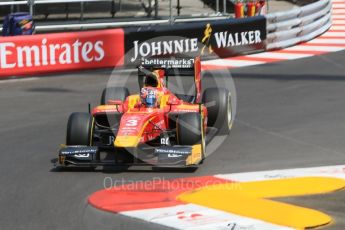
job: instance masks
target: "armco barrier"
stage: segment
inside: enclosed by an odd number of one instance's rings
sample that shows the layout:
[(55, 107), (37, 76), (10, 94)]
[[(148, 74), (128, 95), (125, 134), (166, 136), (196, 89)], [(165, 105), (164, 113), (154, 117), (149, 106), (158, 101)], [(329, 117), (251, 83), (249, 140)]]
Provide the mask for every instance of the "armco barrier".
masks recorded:
[(279, 12), (266, 15), (267, 23), (267, 43), (266, 50), (278, 49), (294, 45), (314, 38), (328, 30), (332, 24), (331, 17), (331, 11), (332, 5), (331, 0), (320, 0), (320, 1), (301, 7), (284, 12)]
[(212, 57), (216, 56), (225, 57), (287, 47), (316, 37), (326, 31), (331, 25), (331, 0), (321, 0), (312, 4), (285, 12), (281, 12), (255, 17), (240, 19), (203, 20), (198, 22), (178, 23), (171, 25), (154, 25), (143, 27), (124, 28), (81, 32), (61, 33), (14, 37), (0, 37), (0, 77), (18, 75), (41, 74), (60, 71), (67, 71), (97, 68), (104, 68), (134, 64), (143, 57), (154, 55), (164, 55), (171, 54), (175, 56), (180, 54), (199, 55), (203, 57)]
[(87, 69), (113, 67), (123, 65), (124, 47), (124, 33), (123, 29), (110, 29), (106, 30), (68, 33), (60, 33), (28, 36), (6, 37), (1, 37), (0, 42), (0, 77), (7, 76), (38, 74), (42, 74), (60, 71), (67, 71)]

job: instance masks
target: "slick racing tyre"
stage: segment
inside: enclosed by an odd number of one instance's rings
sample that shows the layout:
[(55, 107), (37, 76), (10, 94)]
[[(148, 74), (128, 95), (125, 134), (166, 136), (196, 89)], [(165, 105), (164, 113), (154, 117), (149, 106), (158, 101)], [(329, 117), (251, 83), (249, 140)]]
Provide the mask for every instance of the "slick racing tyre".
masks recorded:
[(205, 133), (203, 127), (203, 121), (200, 114), (198, 113), (185, 113), (178, 115), (178, 116), (176, 124), (176, 133), (177, 143), (180, 145), (187, 145), (191, 146), (197, 144), (201, 144), (202, 158), (203, 160), (205, 157), (205, 148), (206, 150)]
[(101, 105), (103, 105), (107, 104), (108, 100), (118, 100), (125, 101), (126, 99), (129, 95), (129, 90), (125, 87), (108, 87), (110, 88), (105, 88), (102, 93), (101, 100)]
[(232, 112), (231, 95), (228, 89), (222, 88), (209, 88), (204, 91), (202, 100), (206, 107), (208, 112), (208, 127), (214, 127), (218, 129), (218, 134), (225, 135), (229, 134), (232, 124)]
[(88, 113), (82, 113), (78, 112), (76, 113), (72, 113), (69, 118), (67, 126), (66, 145), (81, 145), (88, 146), (92, 145), (93, 120), (92, 116)]

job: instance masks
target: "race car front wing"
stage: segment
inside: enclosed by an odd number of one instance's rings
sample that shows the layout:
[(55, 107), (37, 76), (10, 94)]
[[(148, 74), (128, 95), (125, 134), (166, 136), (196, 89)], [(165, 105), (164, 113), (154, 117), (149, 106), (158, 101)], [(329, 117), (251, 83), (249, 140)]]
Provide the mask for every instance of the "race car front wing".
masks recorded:
[(66, 146), (60, 149), (58, 157), (58, 162), (60, 166), (66, 166), (70, 165), (79, 166), (89, 166), (130, 165), (148, 165), (160, 167), (185, 167), (198, 165), (202, 161), (203, 157), (203, 150), (201, 144), (190, 146), (183, 146), (179, 145), (171, 146), (163, 146), (154, 148), (153, 155), (154, 160), (148, 161), (136, 161), (129, 163), (118, 163), (115, 161), (104, 161), (100, 159), (100, 153), (102, 149), (96, 146)]

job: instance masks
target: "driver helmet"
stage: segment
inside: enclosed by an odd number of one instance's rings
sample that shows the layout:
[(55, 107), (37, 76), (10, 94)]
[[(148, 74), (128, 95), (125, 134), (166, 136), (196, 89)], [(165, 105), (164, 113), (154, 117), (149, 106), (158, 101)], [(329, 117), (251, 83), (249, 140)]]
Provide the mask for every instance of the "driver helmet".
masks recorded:
[(146, 107), (151, 108), (155, 107), (157, 106), (157, 102), (158, 94), (156, 89), (151, 87), (143, 87), (140, 94), (140, 98), (143, 105), (144, 104)]

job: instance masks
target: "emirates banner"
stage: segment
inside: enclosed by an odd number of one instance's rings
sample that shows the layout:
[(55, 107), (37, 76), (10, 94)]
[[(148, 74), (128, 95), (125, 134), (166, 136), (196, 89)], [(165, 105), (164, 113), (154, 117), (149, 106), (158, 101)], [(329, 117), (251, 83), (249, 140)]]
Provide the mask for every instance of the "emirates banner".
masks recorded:
[(0, 37), (0, 76), (10, 76), (47, 73), (61, 71), (65, 71), (122, 66), (124, 63), (123, 59), (124, 55), (124, 33), (123, 29), (109, 29), (96, 31), (63, 33), (45, 34), (26, 36), (4, 37)]
[(202, 58), (223, 57), (227, 57), (254, 52), (265, 49), (266, 29), (266, 19), (262, 16), (254, 17), (240, 19), (231, 19), (215, 20), (167, 25), (164, 26), (160, 25), (147, 27), (125, 28), (125, 49), (126, 53), (125, 64), (135, 64), (143, 58), (154, 56), (176, 56), (180, 55), (201, 56)]

